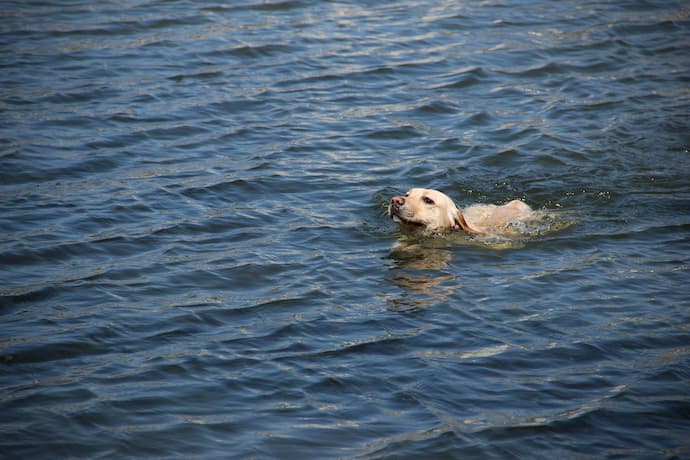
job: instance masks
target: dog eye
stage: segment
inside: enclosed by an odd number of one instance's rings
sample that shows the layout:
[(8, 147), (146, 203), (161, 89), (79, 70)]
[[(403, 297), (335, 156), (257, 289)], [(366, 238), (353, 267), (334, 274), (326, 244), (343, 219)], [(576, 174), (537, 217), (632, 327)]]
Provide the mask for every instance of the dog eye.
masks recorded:
[(427, 197), (423, 197), (424, 204), (425, 203), (429, 205), (433, 205), (434, 203), (434, 202), (431, 198)]

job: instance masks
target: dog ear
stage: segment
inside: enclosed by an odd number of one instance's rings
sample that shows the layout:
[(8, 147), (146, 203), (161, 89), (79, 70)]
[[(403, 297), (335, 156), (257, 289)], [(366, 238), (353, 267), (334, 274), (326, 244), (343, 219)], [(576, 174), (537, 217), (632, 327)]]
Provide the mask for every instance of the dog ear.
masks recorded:
[(453, 228), (456, 229), (460, 229), (468, 233), (473, 234), (481, 234), (481, 233), (468, 225), (463, 215), (459, 210), (455, 209), (455, 214), (453, 220), (454, 223)]

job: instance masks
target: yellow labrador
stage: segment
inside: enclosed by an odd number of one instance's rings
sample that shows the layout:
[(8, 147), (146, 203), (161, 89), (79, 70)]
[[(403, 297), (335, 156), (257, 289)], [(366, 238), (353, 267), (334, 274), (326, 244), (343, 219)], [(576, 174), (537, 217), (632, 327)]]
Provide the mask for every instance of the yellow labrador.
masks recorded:
[(508, 231), (511, 225), (532, 218), (534, 211), (525, 203), (519, 200), (514, 200), (504, 205), (472, 205), (461, 212), (450, 198), (443, 193), (432, 189), (413, 188), (403, 196), (396, 196), (392, 198), (388, 209), (389, 216), (396, 222), (402, 225), (422, 228), (429, 233), (443, 233), (452, 230), (461, 230), (471, 234), (484, 235), (500, 233)]

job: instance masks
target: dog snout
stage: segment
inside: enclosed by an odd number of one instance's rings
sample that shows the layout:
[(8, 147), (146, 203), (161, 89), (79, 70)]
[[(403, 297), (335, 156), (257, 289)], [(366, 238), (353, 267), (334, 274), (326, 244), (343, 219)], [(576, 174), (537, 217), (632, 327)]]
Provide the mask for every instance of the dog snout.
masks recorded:
[(392, 204), (399, 207), (400, 206), (404, 205), (405, 201), (405, 197), (401, 196), (396, 196), (391, 199), (391, 204)]

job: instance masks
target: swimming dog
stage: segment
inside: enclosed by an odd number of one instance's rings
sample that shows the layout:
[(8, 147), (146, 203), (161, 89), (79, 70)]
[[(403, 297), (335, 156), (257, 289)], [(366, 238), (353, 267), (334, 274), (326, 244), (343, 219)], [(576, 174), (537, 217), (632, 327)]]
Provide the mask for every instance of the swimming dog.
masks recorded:
[(527, 204), (520, 200), (513, 200), (504, 205), (480, 204), (469, 206), (461, 212), (450, 197), (439, 191), (431, 189), (412, 188), (405, 195), (392, 197), (388, 210), (388, 214), (396, 223), (409, 228), (420, 228), (429, 233), (444, 233), (454, 230), (460, 230), (470, 234), (479, 235), (486, 235), (504, 232), (510, 224), (526, 220), (532, 218), (534, 212)]

